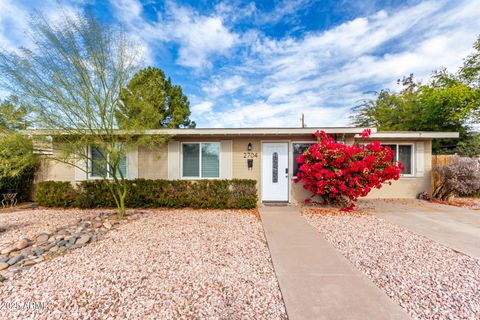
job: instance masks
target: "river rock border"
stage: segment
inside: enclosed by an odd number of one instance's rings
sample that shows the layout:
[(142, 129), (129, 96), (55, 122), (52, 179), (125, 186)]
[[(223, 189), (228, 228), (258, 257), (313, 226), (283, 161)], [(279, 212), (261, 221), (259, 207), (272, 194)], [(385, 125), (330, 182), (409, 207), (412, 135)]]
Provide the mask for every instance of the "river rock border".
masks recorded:
[(84, 246), (99, 239), (107, 232), (129, 221), (138, 219), (146, 212), (140, 211), (132, 211), (127, 213), (125, 217), (120, 220), (115, 213), (101, 212), (93, 218), (79, 219), (72, 223), (49, 232), (42, 232), (31, 238), (24, 237), (17, 241), (1, 248), (0, 251), (0, 283), (10, 278), (20, 271), (27, 269), (39, 263), (53, 259), (70, 251)]

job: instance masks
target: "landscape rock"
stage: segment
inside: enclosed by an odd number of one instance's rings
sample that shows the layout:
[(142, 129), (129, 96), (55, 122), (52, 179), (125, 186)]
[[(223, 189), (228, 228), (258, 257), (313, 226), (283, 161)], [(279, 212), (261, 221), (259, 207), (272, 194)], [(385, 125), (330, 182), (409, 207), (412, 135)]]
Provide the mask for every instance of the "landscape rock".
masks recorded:
[(41, 233), (37, 235), (36, 240), (37, 244), (42, 243), (48, 241), (48, 239), (49, 239), (51, 235), (47, 233)]
[[(114, 224), (119, 224), (113, 212), (102, 212), (84, 219), (75, 219), (74, 222), (66, 223), (64, 226), (56, 227), (52, 233), (41, 230), (32, 240), (25, 238), (21, 238), (12, 244), (7, 242), (0, 243), (1, 250), (0, 261), (0, 270), (6, 270), (2, 273), (5, 278), (10, 278), (17, 272), (44, 261), (49, 260), (61, 253), (67, 252), (73, 249), (84, 247), (89, 243), (94, 242), (112, 228)], [(123, 219), (122, 223), (127, 222), (127, 219)], [(51, 224), (51, 221), (47, 226)]]
[(38, 263), (33, 260), (28, 260), (22, 263), (24, 264), (21, 264), (25, 267), (27, 267), (35, 265), (36, 263)]
[(16, 250), (21, 250), (31, 245), (31, 241), (29, 239), (25, 238), (24, 238), (20, 240), (14, 245), (14, 246)]
[[(1, 285), (0, 300), (23, 301), (34, 298), (40, 301), (49, 301), (53, 306), (40, 311), (21, 309), (7, 312), (9, 319), (75, 319), (79, 318), (92, 319), (273, 319), (283, 320), (287, 317), (260, 220), (254, 215), (242, 213), (231, 210), (219, 211), (214, 210), (200, 213), (189, 210), (166, 210), (158, 214), (148, 215), (143, 223), (130, 223), (122, 226), (122, 230), (113, 230), (102, 240), (63, 256), (54, 263), (41, 263)], [(202, 260), (208, 263), (195, 263)], [(211, 227), (207, 231), (205, 225)]]
[(55, 243), (50, 243), (43, 245), (39, 248), (44, 250), (47, 251), (51, 249), (51, 248), (55, 246)]
[(76, 241), (78, 237), (79, 236), (73, 235), (72, 236), (69, 240), (68, 243), (72, 245), (75, 244)]
[(91, 238), (91, 236), (87, 234), (85, 234), (83, 235), (76, 240), (75, 244), (78, 245), (83, 245), (89, 242)]
[(94, 228), (101, 228), (103, 224), (102, 223), (101, 221), (94, 221), (92, 225), (93, 225)]
[(2, 250), (0, 253), (3, 255), (7, 255), (14, 251), (15, 251), (15, 247), (13, 246), (9, 246), (3, 249)]
[(23, 249), (19, 252), (19, 253), (26, 256), (30, 254), (32, 251), (32, 247), (27, 247)]
[(8, 265), (10, 265), (10, 266), (15, 264), (24, 259), (24, 256), (20, 254), (18, 255), (17, 255), (13, 257), (7, 261)]
[(63, 228), (60, 228), (57, 232), (57, 236), (64, 236), (69, 234), (69, 232)]

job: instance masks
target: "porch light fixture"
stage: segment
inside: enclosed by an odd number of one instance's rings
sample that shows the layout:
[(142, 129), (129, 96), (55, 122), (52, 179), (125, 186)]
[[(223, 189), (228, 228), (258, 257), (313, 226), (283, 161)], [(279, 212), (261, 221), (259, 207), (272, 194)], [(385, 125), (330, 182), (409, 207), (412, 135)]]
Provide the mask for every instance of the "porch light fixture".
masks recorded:
[(248, 143), (247, 149), (248, 151), (252, 151), (252, 143)]

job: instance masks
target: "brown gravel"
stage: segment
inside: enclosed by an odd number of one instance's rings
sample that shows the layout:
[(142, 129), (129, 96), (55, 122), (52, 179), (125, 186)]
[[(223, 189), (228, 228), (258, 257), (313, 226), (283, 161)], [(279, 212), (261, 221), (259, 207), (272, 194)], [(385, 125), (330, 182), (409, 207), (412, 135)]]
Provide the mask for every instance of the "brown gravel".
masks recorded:
[(38, 233), (47, 231), (72, 223), (81, 218), (93, 217), (95, 213), (94, 209), (89, 211), (74, 209), (60, 210), (62, 209), (32, 209), (30, 210), (16, 211), (8, 213), (4, 213), (0, 214), (0, 228), (7, 229), (3, 232), (0, 232), (0, 247), (6, 244), (17, 240), (23, 237), (27, 237), (30, 238)]
[(172, 210), (167, 211), (152, 211), (141, 218), (108, 233), (104, 239), (49, 262), (36, 265), (0, 285), (0, 301), (9, 303), (42, 302), (46, 303), (45, 309), (1, 308), (0, 319), (80, 319), (133, 319), (286, 319), (286, 314), (260, 222), (256, 216), (235, 211), (206, 211)]
[(454, 198), (453, 197), (452, 201), (454, 204), (462, 206), (469, 209), (476, 210), (480, 210), (480, 198), (470, 198), (466, 197), (464, 198), (460, 197), (456, 198), (458, 197)]
[(480, 319), (480, 260), (456, 252), (424, 237), (370, 215), (338, 215), (310, 214), (304, 214), (308, 222), (318, 229), (326, 238), (331, 243), (358, 268), (370, 277), (376, 285), (383, 289), (390, 297), (396, 301), (415, 319)]

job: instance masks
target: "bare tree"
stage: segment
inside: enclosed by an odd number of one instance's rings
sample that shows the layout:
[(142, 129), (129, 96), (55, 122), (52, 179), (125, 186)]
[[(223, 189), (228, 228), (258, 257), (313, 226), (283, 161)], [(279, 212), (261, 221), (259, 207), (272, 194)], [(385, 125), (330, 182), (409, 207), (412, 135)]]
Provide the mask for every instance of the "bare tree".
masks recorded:
[[(31, 48), (21, 48), (15, 52), (0, 52), (0, 80), (4, 86), (32, 109), (35, 129), (42, 129), (42, 135), (52, 138), (55, 151), (50, 159), (70, 164), (89, 174), (96, 167), (96, 173), (106, 180), (118, 207), (120, 217), (125, 214), (125, 199), (127, 195), (127, 186), (122, 168), (122, 161), (129, 147), (141, 145), (151, 145), (167, 141), (167, 136), (140, 135), (143, 130), (154, 127), (154, 123), (148, 123), (148, 119), (136, 119), (130, 116), (128, 125), (118, 131), (117, 116), (121, 111), (119, 97), (121, 89), (125, 87), (139, 65), (137, 45), (129, 41), (125, 33), (120, 29), (97, 21), (91, 12), (74, 16), (64, 14), (62, 21), (50, 22), (41, 14), (32, 16), (30, 36), (33, 44)], [(95, 158), (87, 149), (95, 149)]]

